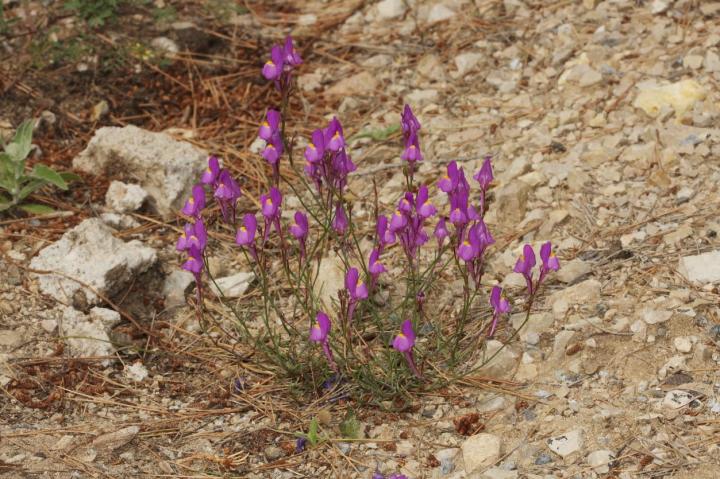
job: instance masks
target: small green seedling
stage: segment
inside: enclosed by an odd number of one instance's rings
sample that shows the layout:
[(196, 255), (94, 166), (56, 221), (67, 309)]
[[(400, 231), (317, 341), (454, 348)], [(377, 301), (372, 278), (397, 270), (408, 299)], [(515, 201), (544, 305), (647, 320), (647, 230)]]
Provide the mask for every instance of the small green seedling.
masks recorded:
[(0, 153), (0, 212), (17, 206), (30, 214), (44, 214), (53, 212), (52, 208), (45, 205), (29, 203), (23, 204), (24, 200), (35, 191), (46, 185), (51, 184), (63, 190), (68, 190), (68, 181), (79, 179), (77, 175), (70, 173), (59, 173), (44, 165), (36, 164), (30, 172), (26, 172), (26, 160), (31, 150), (32, 142), (33, 120), (26, 120), (18, 128), (12, 140), (7, 144), (2, 145), (4, 151)]

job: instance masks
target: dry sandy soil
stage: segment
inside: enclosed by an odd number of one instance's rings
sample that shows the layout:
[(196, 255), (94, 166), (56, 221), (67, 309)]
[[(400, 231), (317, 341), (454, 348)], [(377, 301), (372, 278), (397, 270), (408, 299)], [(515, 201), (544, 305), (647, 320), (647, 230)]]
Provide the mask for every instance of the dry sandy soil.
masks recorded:
[[(27, 269), (32, 256), (82, 220), (99, 214), (110, 178), (88, 175), (68, 192), (43, 191), (34, 197), (64, 213), (38, 218), (4, 215), (0, 225), (0, 477), (129, 477), (370, 478), (376, 468), (385, 474), (401, 472), (412, 478), (709, 478), (720, 477), (720, 319), (719, 264), (703, 260), (688, 272), (681, 258), (720, 250), (720, 88), (720, 2), (683, 0), (594, 0), (574, 1), (492, 0), (287, 2), (163, 1), (125, 2), (104, 27), (92, 29), (59, 2), (4, 2), (0, 126), (7, 130), (29, 117), (39, 118), (34, 159), (66, 170), (99, 126), (135, 124), (153, 131), (165, 130), (224, 157), (255, 198), (268, 171), (252, 146), (264, 109), (278, 100), (259, 72), (270, 46), (292, 32), (304, 59), (293, 104), (297, 137), (305, 137), (331, 113), (338, 114), (349, 132), (382, 131), (397, 123), (403, 103), (410, 103), (420, 119), (425, 160), (417, 176), (434, 185), (450, 160), (460, 160), (468, 172), (477, 170), (485, 154), (493, 155), (496, 175), (488, 222), (497, 239), (487, 280), (518, 284), (509, 274), (522, 244), (553, 240), (564, 268), (551, 280), (527, 328), (513, 338), (512, 319), (497, 336), (510, 344), (484, 374), (429, 394), (420, 394), (399, 410), (317, 398), (299, 404), (289, 387), (248, 356), (238, 359), (198, 330), (191, 307), (164, 305), (162, 278), (181, 264), (173, 249), (178, 221), (165, 222), (146, 210), (131, 214), (139, 224), (117, 235), (156, 247), (161, 263), (126, 289), (113, 306), (127, 314), (111, 337), (118, 350), (111, 358), (74, 357), (56, 328), (65, 306), (39, 293), (37, 278)], [(399, 135), (354, 140), (350, 148), (358, 168), (348, 187), (361, 208), (371, 178), (377, 182), (381, 204), (390, 209), (403, 189)], [(313, 417), (330, 440), (296, 454), (295, 434), (305, 430)], [(248, 268), (227, 249), (212, 259), (219, 274)], [(351, 409), (361, 424), (359, 440), (343, 440), (338, 425)], [(444, 300), (459, 302), (451, 277)], [(158, 37), (171, 40), (178, 52), (164, 51)]]

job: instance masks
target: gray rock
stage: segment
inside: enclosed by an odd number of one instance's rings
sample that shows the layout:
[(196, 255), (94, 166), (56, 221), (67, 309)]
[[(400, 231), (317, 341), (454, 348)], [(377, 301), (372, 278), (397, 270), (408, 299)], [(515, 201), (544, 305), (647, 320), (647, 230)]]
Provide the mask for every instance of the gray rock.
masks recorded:
[(344, 288), (344, 278), (345, 274), (342, 263), (336, 255), (332, 255), (322, 259), (319, 266), (318, 275), (313, 285), (313, 293), (319, 299), (326, 309), (331, 309), (334, 301), (338, 301), (338, 291)]
[(104, 175), (136, 181), (148, 192), (151, 206), (163, 216), (169, 217), (182, 207), (193, 185), (198, 179), (206, 164), (207, 153), (186, 142), (177, 141), (167, 134), (151, 132), (134, 126), (130, 125), (124, 127), (105, 127), (98, 129), (86, 148), (73, 161), (73, 167), (80, 171), (97, 175)]
[(701, 283), (711, 283), (720, 281), (720, 250), (709, 252), (698, 255), (682, 257), (679, 262), (679, 272), (690, 281)]
[(151, 42), (151, 46), (156, 49), (164, 53), (171, 54), (176, 54), (181, 50), (175, 41), (167, 37), (160, 36), (152, 39)]
[(185, 305), (185, 294), (190, 285), (194, 282), (194, 277), (192, 273), (183, 270), (175, 269), (165, 279), (163, 286), (163, 295), (165, 299), (165, 307), (170, 308)]
[(402, 16), (405, 12), (407, 8), (403, 0), (381, 0), (376, 6), (379, 19), (387, 20), (397, 18)]
[(140, 224), (136, 219), (129, 215), (116, 213), (103, 213), (99, 216), (103, 221), (105, 223), (112, 228), (121, 230), (135, 228), (140, 226)]
[(452, 10), (448, 7), (442, 3), (438, 3), (433, 5), (428, 14), (427, 21), (428, 24), (433, 24), (447, 20), (455, 16), (456, 12)]
[(525, 182), (519, 181), (513, 181), (499, 188), (496, 192), (496, 200), (493, 206), (497, 209), (497, 217), (502, 219), (503, 222), (512, 223), (519, 223), (525, 218), (527, 207), (528, 197), (532, 187)]
[(242, 296), (255, 278), (255, 274), (252, 272), (241, 272), (230, 276), (216, 279), (214, 283), (211, 283), (211, 288), (215, 294), (229, 298), (237, 298)]
[(89, 312), (89, 316), (92, 321), (97, 321), (101, 323), (108, 331), (119, 324), (121, 321), (121, 315), (116, 311), (111, 309), (98, 307), (93, 307)]
[(553, 313), (559, 315), (565, 314), (573, 305), (583, 305), (592, 306), (600, 301), (600, 290), (601, 286), (600, 282), (594, 279), (590, 279), (554, 293), (549, 297), (549, 302), (552, 306)]
[(692, 350), (693, 344), (690, 338), (683, 336), (674, 338), (673, 343), (676, 350), (681, 353), (690, 353)]
[(268, 461), (274, 461), (279, 459), (284, 456), (284, 451), (280, 448), (271, 444), (264, 449), (264, 454)]
[(455, 466), (454, 462), (459, 450), (458, 448), (450, 448), (446, 449), (442, 449), (434, 454), (435, 458), (440, 462), (440, 470), (441, 474), (449, 474), (454, 470)]
[(483, 472), (480, 476), (481, 479), (516, 479), (518, 476), (518, 470), (510, 470), (504, 469), (497, 467), (493, 467)]
[(590, 273), (592, 270), (591, 264), (580, 259), (575, 259), (568, 262), (563, 262), (560, 269), (555, 275), (561, 282), (568, 283), (573, 283), (580, 278)]
[(374, 93), (380, 84), (376, 76), (367, 71), (363, 71), (359, 73), (342, 79), (326, 90), (326, 96), (343, 97), (357, 95), (369, 95)]
[(101, 300), (97, 295), (77, 282), (68, 278), (74, 278), (88, 285), (105, 296), (112, 297), (131, 281), (133, 277), (148, 270), (157, 260), (156, 251), (137, 240), (125, 242), (113, 236), (114, 230), (95, 217), (84, 221), (64, 234), (59, 241), (43, 249), (29, 264), (32, 269), (62, 273), (69, 277), (52, 274), (37, 274), (41, 291), (61, 302), (71, 303), (75, 292), (83, 291), (89, 305), (98, 304)]
[(547, 442), (549, 449), (562, 457), (565, 457), (581, 450), (584, 444), (584, 431), (581, 429), (575, 429), (564, 434), (548, 439)]
[(608, 450), (596, 450), (591, 453), (587, 456), (587, 460), (588, 464), (592, 467), (595, 472), (599, 474), (605, 474), (609, 472), (609, 465), (615, 458), (612, 451)]
[(663, 406), (669, 409), (678, 409), (687, 406), (698, 397), (691, 392), (683, 390), (672, 390), (667, 392), (662, 402)]
[(514, 371), (517, 361), (517, 355), (510, 349), (509, 345), (505, 345), (499, 341), (495, 340), (489, 340), (486, 344), (486, 349), (477, 362), (476, 366), (485, 363), (479, 370), (485, 375), (493, 377), (505, 377), (509, 375)]
[(129, 213), (137, 210), (143, 205), (149, 194), (140, 186), (133, 184), (128, 184), (118, 181), (112, 181), (109, 186), (105, 198), (107, 206), (112, 210), (119, 213)]
[(466, 473), (470, 474), (494, 464), (500, 457), (501, 440), (497, 436), (490, 434), (482, 433), (470, 437), (463, 442), (462, 447), (463, 459)]
[(11, 330), (5, 329), (0, 331), (0, 347), (5, 346), (10, 347), (15, 346), (21, 343), (24, 339), (22, 334), (15, 330)]
[[(70, 307), (64, 307), (62, 311), (62, 320), (60, 324), (60, 336), (65, 338), (70, 351), (73, 356), (80, 357), (111, 356), (115, 354), (115, 349), (108, 335), (109, 329), (104, 322), (96, 316), (92, 317)], [(105, 359), (102, 364), (108, 365), (111, 360)]]

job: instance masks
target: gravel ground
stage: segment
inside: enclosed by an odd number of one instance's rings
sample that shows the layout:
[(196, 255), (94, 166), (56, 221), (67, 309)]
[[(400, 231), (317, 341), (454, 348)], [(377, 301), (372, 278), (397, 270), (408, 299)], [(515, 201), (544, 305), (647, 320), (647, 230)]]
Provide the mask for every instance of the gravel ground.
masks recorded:
[[(347, 404), (329, 404), (309, 412), (292, 404), (272, 378), (257, 373), (252, 361), (240, 362), (203, 344), (188, 306), (167, 309), (157, 316), (165, 331), (156, 353), (145, 354), (152, 339), (138, 340), (132, 325), (122, 323), (112, 339), (124, 345), (118, 360), (71, 361), (60, 333), (66, 307), (40, 294), (27, 265), (44, 243), (27, 230), (25, 237), (8, 236), (2, 244), (0, 298), (0, 474), (9, 477), (219, 477), (278, 478), (311, 477), (370, 478), (374, 470), (405, 473), (410, 479), (597, 477), (720, 478), (720, 351), (720, 252), (719, 184), (720, 178), (720, 2), (597, 0), (547, 2), (514, 0), (425, 2), (385, 0), (378, 3), (342, 2), (332, 7), (352, 13), (333, 32), (320, 32), (323, 4), (300, 2), (291, 17), (297, 38), (314, 31), (318, 52), (333, 43), (345, 47), (343, 59), (329, 54), (303, 66), (298, 81), (307, 114), (317, 114), (311, 103), (320, 96), (355, 131), (386, 128), (396, 122), (403, 102), (412, 104), (421, 123), (425, 160), (418, 173), (421, 181), (434, 185), (449, 160), (459, 159), (468, 171), (477, 171), (485, 154), (492, 154), (497, 178), (487, 222), (500, 241), (491, 258), (490, 279), (518, 286), (512, 267), (522, 244), (553, 240), (563, 265), (526, 329), (500, 354), (488, 375), (503, 382), (457, 385), (439, 395), (419, 396), (409, 412), (389, 413), (373, 409), (356, 409), (363, 439), (353, 442), (332, 441), (295, 455), (294, 436), (314, 414), (331, 437), (336, 437)], [(358, 171), (348, 185), (360, 215), (371, 206), (363, 200), (369, 179), (377, 180), (381, 203), (391, 209), (403, 187), (398, 142), (363, 139), (351, 145)], [(132, 234), (160, 251), (159, 275), (177, 268), (170, 234), (150, 237)], [(250, 12), (232, 18), (242, 28), (259, 28), (264, 22)], [(225, 270), (243, 269), (242, 262), (220, 255)], [(279, 37), (288, 30), (265, 24), (262, 35)], [(232, 380), (249, 375), (254, 378), (245, 390), (236, 389)], [(513, 316), (498, 338), (508, 339), (519, 320)]]

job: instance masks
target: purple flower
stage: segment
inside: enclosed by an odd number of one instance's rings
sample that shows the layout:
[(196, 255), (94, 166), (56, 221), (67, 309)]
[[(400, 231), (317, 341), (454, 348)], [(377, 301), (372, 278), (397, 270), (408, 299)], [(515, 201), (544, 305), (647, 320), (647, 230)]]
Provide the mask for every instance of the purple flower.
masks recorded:
[(249, 246), (254, 244), (255, 237), (257, 230), (257, 221), (255, 215), (249, 213), (245, 215), (243, 221), (243, 225), (238, 228), (236, 235), (236, 243), (241, 246)]
[(476, 251), (469, 239), (467, 239), (461, 243), (457, 250), (457, 254), (460, 258), (466, 262), (470, 261), (476, 256)]
[(389, 229), (391, 233), (396, 233), (401, 230), (404, 229), (408, 222), (407, 216), (399, 209), (397, 209), (390, 219)]
[(199, 217), (202, 210), (205, 206), (205, 192), (202, 185), (198, 184), (192, 187), (192, 195), (186, 202), (182, 209), (182, 213), (188, 216), (192, 216)]
[(378, 246), (378, 250), (380, 253), (384, 250), (385, 246), (392, 244), (397, 240), (392, 230), (388, 229), (388, 219), (383, 214), (377, 218), (376, 231), (376, 241)]
[(190, 246), (189, 241), (188, 243), (188, 238), (194, 234), (194, 224), (190, 223), (186, 223), (183, 230), (178, 239), (176, 245), (176, 251), (183, 251), (187, 250)]
[(220, 172), (219, 159), (213, 155), (208, 158), (208, 166), (201, 177), (201, 182), (204, 184), (213, 184), (216, 180)]
[(341, 203), (338, 203), (336, 207), (334, 218), (332, 222), (332, 226), (335, 231), (340, 235), (344, 235), (348, 228), (349, 224), (348, 218), (343, 207)]
[(290, 232), (296, 239), (300, 240), (304, 240), (308, 236), (309, 226), (307, 216), (305, 213), (299, 211), (294, 214), (295, 223), (290, 226)]
[(269, 109), (266, 116), (267, 120), (262, 123), (260, 127), (258, 136), (265, 141), (269, 141), (278, 130), (280, 123), (281, 119), (280, 112), (273, 109)]
[(534, 251), (531, 245), (527, 244), (523, 247), (523, 252), (517, 261), (514, 268), (514, 272), (522, 274), (525, 278), (527, 284), (528, 294), (532, 295), (534, 291), (532, 281), (533, 272), (532, 271), (536, 263), (536, 259)]
[(272, 166), (276, 166), (284, 149), (283, 145), (282, 140), (278, 134), (274, 134), (270, 140), (266, 145), (262, 153), (263, 158)]
[(552, 244), (548, 241), (541, 246), (540, 253), (542, 264), (541, 268), (547, 271), (558, 271), (560, 267), (559, 261), (556, 256), (552, 250)]
[(420, 150), (419, 139), (416, 133), (412, 133), (407, 141), (403, 152), (401, 155), (401, 159), (408, 161), (409, 163), (413, 163), (418, 162), (423, 160), (423, 156)]
[(190, 272), (194, 274), (197, 281), (203, 268), (203, 262), (202, 253), (197, 247), (191, 246), (188, 251), (188, 256), (185, 262), (183, 263), (182, 268), (183, 269)]
[(315, 163), (319, 162), (322, 158), (324, 154), (325, 148), (325, 143), (323, 131), (318, 129), (313, 132), (311, 137), (311, 141), (306, 148), (304, 155), (306, 159), (309, 163)]
[(337, 117), (333, 117), (325, 131), (324, 130), (325, 146), (332, 151), (337, 152), (344, 148), (345, 144), (345, 139), (344, 139), (342, 126)]
[(228, 170), (224, 169), (219, 173), (218, 179), (218, 183), (213, 196), (219, 200), (224, 200), (228, 202), (232, 202), (239, 198), (241, 194), (241, 189)]
[(282, 200), (282, 195), (278, 189), (273, 186), (270, 190), (269, 194), (264, 194), (260, 196), (261, 208), (263, 216), (269, 220), (273, 220), (279, 217)]
[(538, 282), (538, 286), (543, 282), (547, 274), (551, 271), (558, 271), (560, 267), (559, 261), (552, 250), (552, 245), (549, 241), (541, 245), (540, 254), (542, 262), (540, 269), (540, 276)]
[(271, 59), (266, 62), (262, 69), (262, 73), (265, 78), (269, 80), (279, 80), (280, 77), (283, 71), (284, 59), (283, 47), (276, 45), (271, 48)]
[(491, 157), (487, 156), (485, 159), (481, 168), (473, 177), (476, 181), (477, 180), (480, 186), (483, 191), (487, 191), (490, 185), (494, 178), (493, 173), (491, 161)]
[(290, 233), (299, 241), (300, 249), (300, 257), (301, 259), (305, 257), (306, 247), (306, 241), (309, 229), (307, 215), (299, 211), (294, 214), (294, 223), (290, 227)]
[(367, 287), (363, 281), (359, 279), (359, 272), (355, 267), (351, 267), (346, 274), (345, 281), (345, 286), (348, 292), (351, 301), (356, 301), (366, 299), (368, 296), (368, 291)]
[(316, 316), (315, 322), (311, 329), (309, 337), (310, 341), (320, 343), (322, 347), (328, 363), (333, 370), (337, 372), (338, 369), (333, 356), (332, 351), (329, 346), (328, 336), (331, 326), (330, 318), (324, 312), (319, 311)]
[(300, 454), (301, 453), (305, 450), (307, 442), (307, 438), (303, 437), (301, 437), (296, 440), (296, 444), (295, 449), (296, 454)]
[(188, 248), (194, 247), (198, 249), (200, 252), (204, 251), (207, 244), (207, 232), (204, 223), (201, 218), (197, 218), (195, 223), (193, 226), (191, 234), (187, 238), (187, 242)]
[(224, 221), (229, 224), (234, 224), (235, 220), (235, 215), (237, 200), (241, 194), (241, 189), (227, 169), (222, 169), (217, 179), (214, 197), (218, 200)]
[(484, 270), (485, 258), (485, 252), (488, 246), (492, 245), (495, 241), (482, 219), (479, 219), (468, 228), (465, 239), (458, 245), (456, 252), (458, 257), (465, 261), (465, 265), (477, 288), (480, 284)]
[(377, 249), (373, 249), (370, 254), (368, 264), (368, 270), (373, 277), (377, 277), (382, 273), (387, 271), (383, 264), (379, 262), (379, 258), (380, 254)]
[(438, 188), (444, 192), (448, 193), (454, 190), (457, 186), (459, 178), (457, 163), (453, 161), (448, 164), (447, 169), (447, 174), (440, 179), (438, 183)]
[(403, 133), (407, 135), (411, 133), (415, 133), (421, 129), (421, 125), (413, 113), (411, 107), (407, 104), (405, 104), (403, 111), (401, 115), (401, 125)]
[(400, 352), (406, 352), (411, 350), (414, 346), (416, 337), (412, 327), (412, 322), (408, 319), (403, 322), (401, 328), (401, 332), (397, 334), (393, 340), (392, 344), (393, 348)]
[(412, 326), (412, 322), (408, 319), (403, 322), (400, 333), (397, 334), (393, 340), (392, 344), (393, 348), (400, 352), (404, 355), (410, 369), (418, 378), (422, 377), (415, 364), (412, 348), (413, 349), (416, 337)]
[(499, 319), (501, 315), (509, 312), (511, 308), (510, 304), (503, 294), (502, 287), (495, 285), (492, 290), (490, 297), (490, 304), (493, 309), (493, 318), (488, 333), (488, 337), (492, 337), (496, 330)]
[(378, 278), (382, 273), (387, 271), (384, 265), (379, 261), (380, 253), (377, 248), (371, 251), (368, 262), (368, 271), (371, 277), (371, 287), (375, 287), (374, 286)]
[(372, 479), (385, 479), (385, 477), (380, 471), (376, 469), (371, 478)]
[(299, 54), (294, 47), (292, 37), (288, 35), (286, 38), (284, 47), (283, 52), (285, 65), (290, 68), (299, 66), (303, 61)]
[(496, 285), (492, 289), (490, 297), (490, 303), (496, 313), (501, 314), (507, 313), (510, 311), (511, 307), (508, 301), (503, 294), (503, 291), (501, 287)]
[(441, 217), (438, 222), (436, 226), (434, 231), (434, 235), (438, 242), (438, 248), (441, 248), (444, 241), (449, 235), (449, 233), (446, 227), (446, 217)]
[(330, 330), (331, 325), (329, 317), (323, 312), (318, 312), (316, 316), (316, 320), (314, 325), (312, 326), (309, 337), (311, 341), (316, 342), (323, 342), (327, 340), (328, 334)]
[(427, 218), (434, 215), (437, 211), (434, 205), (428, 201), (429, 195), (427, 185), (423, 185), (419, 187), (416, 199), (416, 210), (419, 217), (423, 219)]

